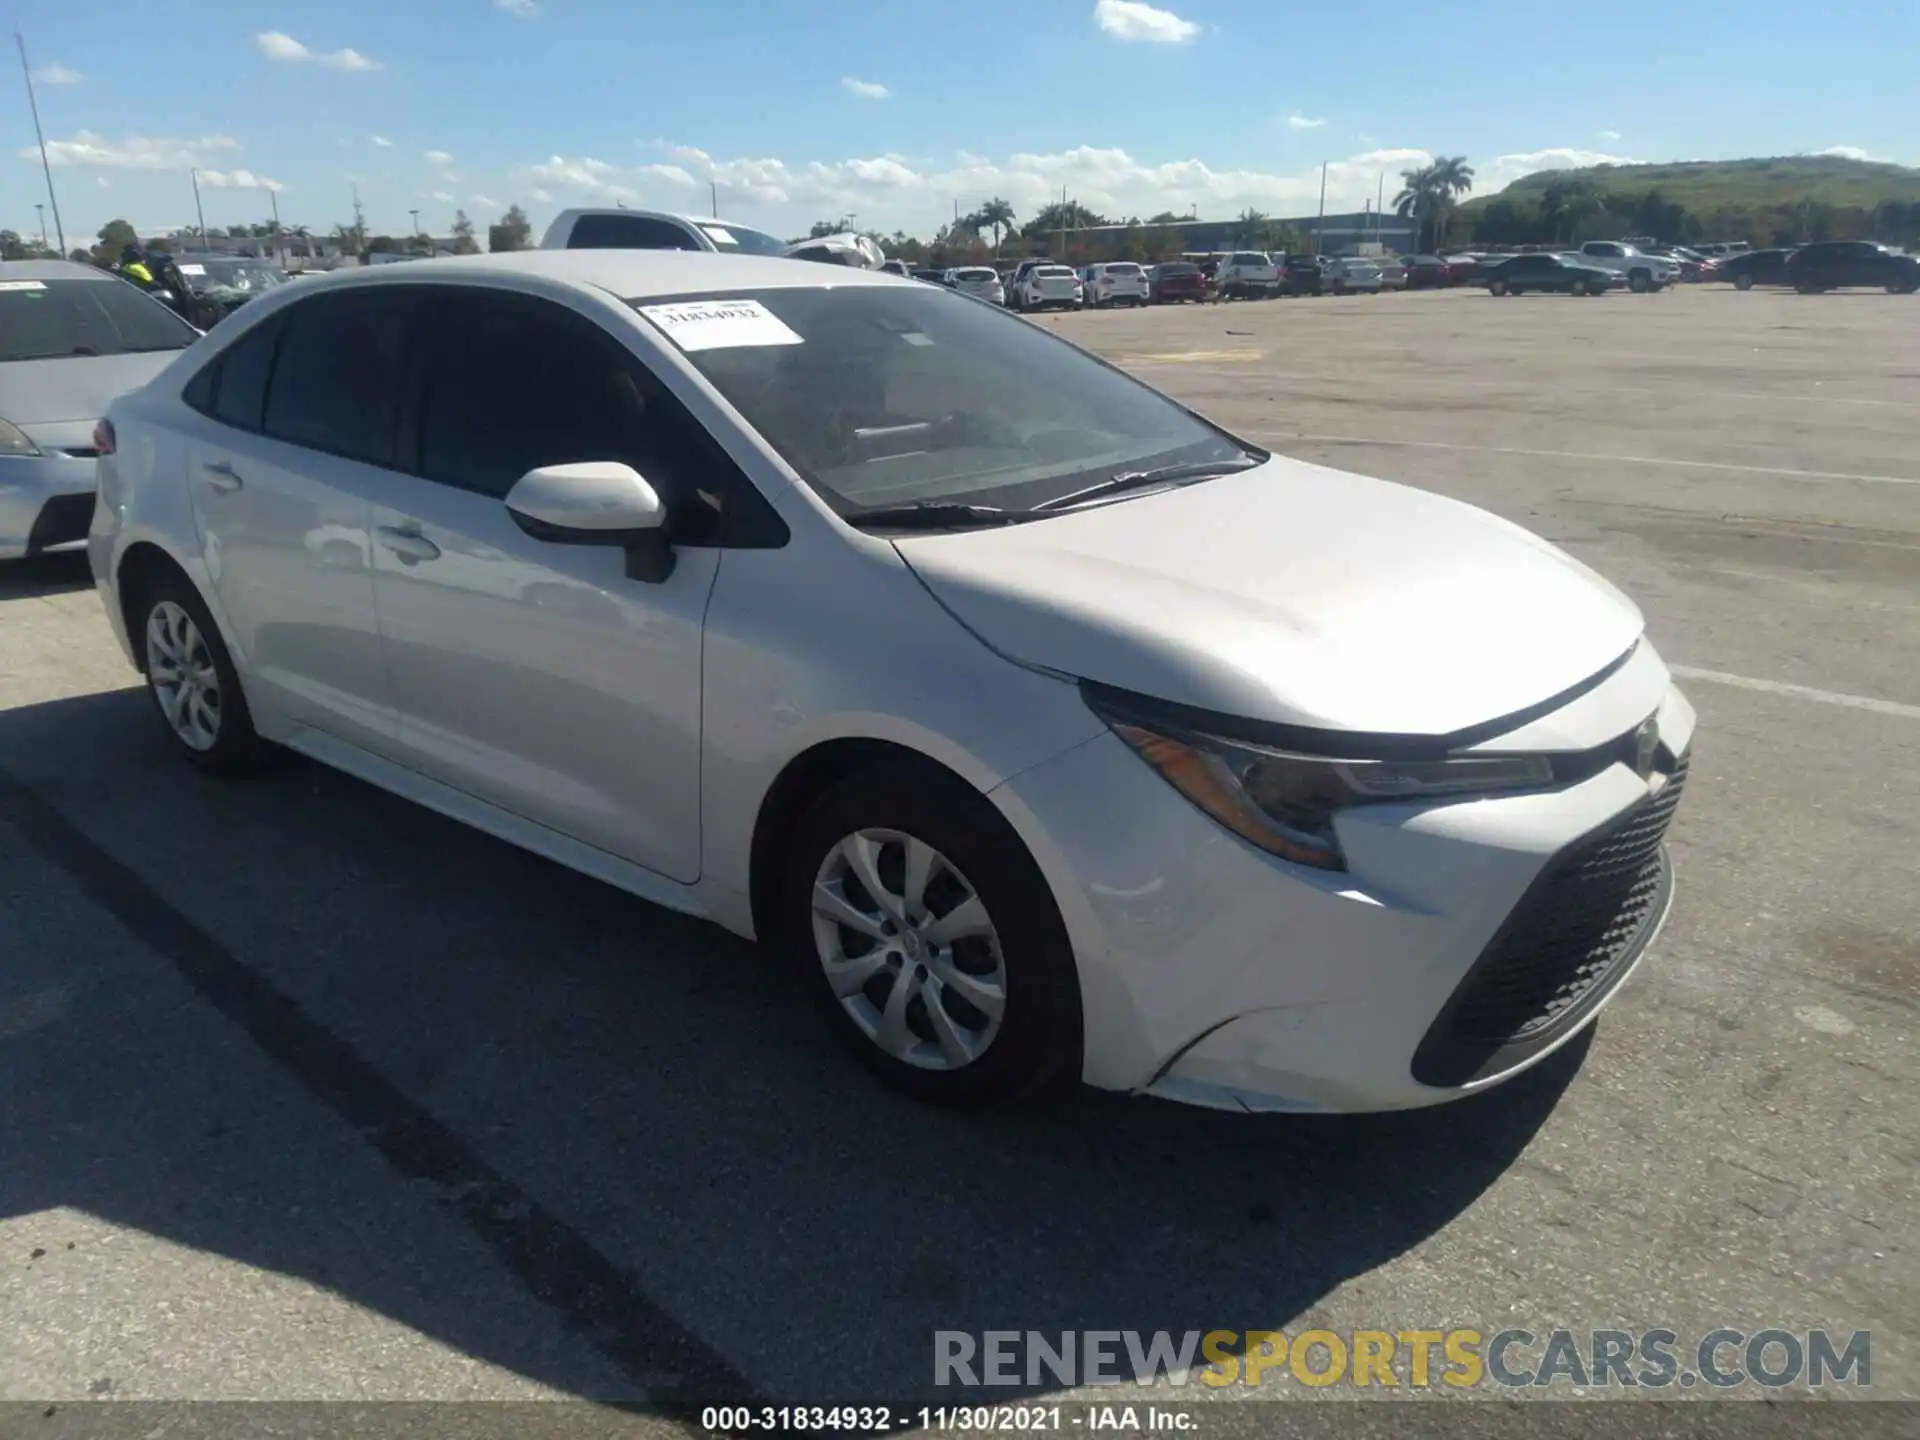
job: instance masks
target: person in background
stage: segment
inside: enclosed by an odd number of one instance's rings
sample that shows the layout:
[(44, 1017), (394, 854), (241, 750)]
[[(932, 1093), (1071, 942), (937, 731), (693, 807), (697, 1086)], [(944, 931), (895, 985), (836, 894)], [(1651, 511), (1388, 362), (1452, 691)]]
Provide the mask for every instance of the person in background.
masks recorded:
[(145, 289), (152, 289), (155, 283), (155, 278), (137, 244), (127, 244), (122, 249), (119, 262), (114, 268), (116, 273)]

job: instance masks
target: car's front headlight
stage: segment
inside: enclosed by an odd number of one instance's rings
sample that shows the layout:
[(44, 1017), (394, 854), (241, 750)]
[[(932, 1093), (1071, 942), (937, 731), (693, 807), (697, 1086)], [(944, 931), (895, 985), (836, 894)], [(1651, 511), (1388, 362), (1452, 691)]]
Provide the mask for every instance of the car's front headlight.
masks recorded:
[(1094, 708), (1121, 739), (1191, 803), (1246, 841), (1292, 862), (1336, 872), (1348, 868), (1333, 827), (1336, 813), (1364, 804), (1495, 793), (1541, 787), (1554, 781), (1553, 763), (1545, 755), (1457, 756), (1431, 760), (1345, 759), (1301, 754), (1194, 732), (1144, 724), (1122, 712), (1112, 714), (1095, 701)]
[(41, 455), (39, 448), (16, 426), (4, 420), (0, 420), (0, 456), (32, 457)]

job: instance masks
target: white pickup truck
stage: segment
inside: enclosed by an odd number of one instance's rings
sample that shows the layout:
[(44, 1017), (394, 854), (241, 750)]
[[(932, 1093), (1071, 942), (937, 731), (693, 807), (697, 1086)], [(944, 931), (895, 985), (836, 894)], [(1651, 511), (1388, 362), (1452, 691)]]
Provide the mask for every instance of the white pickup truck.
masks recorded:
[(1659, 290), (1680, 280), (1681, 272), (1678, 263), (1668, 258), (1647, 254), (1631, 244), (1611, 241), (1589, 241), (1582, 245), (1578, 253), (1587, 263), (1616, 272), (1625, 277), (1627, 287), (1637, 293)]
[(1214, 278), (1216, 291), (1222, 300), (1241, 298), (1270, 298), (1278, 292), (1280, 283), (1279, 266), (1271, 256), (1262, 252), (1236, 252), (1221, 260)]

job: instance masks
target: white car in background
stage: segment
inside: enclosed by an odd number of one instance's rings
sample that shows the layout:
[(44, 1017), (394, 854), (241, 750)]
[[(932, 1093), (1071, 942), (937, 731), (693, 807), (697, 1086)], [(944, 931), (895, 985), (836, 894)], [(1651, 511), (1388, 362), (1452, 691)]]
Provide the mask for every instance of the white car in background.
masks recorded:
[(1233, 1110), (1391, 1110), (1455, 1099), (1517, 1075), (1583, 1030), (1649, 951), (1673, 895), (1663, 838), (1685, 784), (1694, 719), (1628, 599), (1574, 558), (1508, 521), (1440, 495), (1267, 453), (1047, 332), (933, 285), (769, 258), (611, 250), (488, 255), (359, 270), (263, 294), (106, 413), (89, 553), (110, 626), (145, 680), (170, 743), (205, 771), (243, 771), (282, 745), (650, 900), (763, 940), (842, 1039), (875, 1073), (917, 1096), (960, 1105), (1020, 1099), (1068, 1081)]
[(954, 290), (995, 305), (1004, 305), (1006, 296), (1004, 287), (997, 271), (987, 266), (963, 266), (950, 269), (944, 275), (944, 283)]
[(1213, 278), (1213, 290), (1223, 300), (1254, 298), (1270, 298), (1278, 293), (1281, 279), (1279, 262), (1268, 253), (1245, 251), (1230, 254), (1220, 261)]
[(1575, 253), (1582, 263), (1610, 270), (1623, 277), (1626, 288), (1636, 293), (1655, 291), (1679, 283), (1682, 274), (1680, 264), (1668, 258), (1649, 254), (1632, 245), (1613, 241), (1588, 241)]
[(1012, 308), (1023, 311), (1043, 310), (1049, 308), (1077, 308), (1083, 303), (1084, 287), (1080, 277), (1067, 265), (1050, 262), (1023, 262), (1017, 274), (1011, 297)]
[(550, 225), (541, 242), (541, 249), (610, 249), (685, 250), (727, 254), (786, 255), (792, 249), (788, 242), (759, 230), (729, 221), (671, 213), (601, 207), (581, 207), (562, 211)]
[(1102, 308), (1115, 305), (1146, 306), (1149, 298), (1148, 278), (1145, 269), (1138, 262), (1100, 262), (1089, 266), (1080, 272), (1086, 304), (1089, 308)]
[(112, 398), (146, 384), (201, 335), (172, 310), (125, 281), (92, 266), (61, 260), (0, 262), (0, 561), (22, 558), (84, 542), (94, 509), (96, 425)]
[[(1325, 265), (1325, 285), (1330, 294), (1377, 294), (1385, 287), (1381, 268), (1370, 260), (1359, 258), (1338, 258), (1328, 260)], [(1404, 283), (1404, 269), (1401, 277)]]

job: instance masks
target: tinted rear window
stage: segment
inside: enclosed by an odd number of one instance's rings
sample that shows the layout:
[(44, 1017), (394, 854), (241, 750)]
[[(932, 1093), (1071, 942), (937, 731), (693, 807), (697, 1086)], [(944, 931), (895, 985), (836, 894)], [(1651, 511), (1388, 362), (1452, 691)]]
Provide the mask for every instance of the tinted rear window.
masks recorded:
[(198, 333), (164, 306), (122, 281), (78, 279), (26, 280), (0, 279), (0, 362), (180, 350), (194, 342)]
[(577, 219), (568, 237), (567, 248), (595, 248), (673, 250), (693, 251), (703, 248), (681, 225), (648, 217), (616, 215), (583, 215)]
[(268, 393), (263, 428), (276, 439), (380, 465), (392, 465), (396, 403), (400, 388), (400, 358), (415, 306), (414, 295), (384, 287), (319, 297), (295, 306), (284, 315), (284, 330)]
[(1158, 273), (1163, 276), (1179, 277), (1199, 274), (1199, 267), (1193, 264), (1184, 262), (1164, 264), (1158, 267)]
[(998, 276), (995, 271), (985, 268), (967, 268), (954, 271), (956, 281), (972, 283), (985, 283), (997, 280)]

